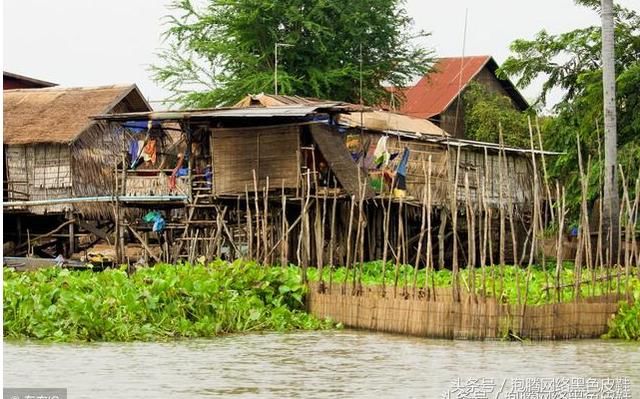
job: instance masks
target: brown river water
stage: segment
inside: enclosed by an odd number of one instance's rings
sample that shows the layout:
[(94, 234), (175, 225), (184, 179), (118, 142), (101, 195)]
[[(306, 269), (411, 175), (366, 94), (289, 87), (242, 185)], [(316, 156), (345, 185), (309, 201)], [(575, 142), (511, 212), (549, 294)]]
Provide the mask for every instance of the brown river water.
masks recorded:
[[(596, 340), (545, 342), (447, 341), (345, 330), (324, 332), (306, 332), (233, 335), (216, 338), (158, 343), (49, 344), (4, 342), (4, 387), (45, 387), (68, 388), (68, 398), (209, 398), (218, 397), (247, 398), (425, 398), (456, 397), (447, 395), (459, 377), (463, 383), (471, 378), (485, 379), (499, 386), (505, 382), (514, 385), (513, 379), (574, 377), (588, 379), (592, 378), (621, 377), (628, 379), (634, 397), (640, 397), (640, 343)], [(486, 398), (496, 398), (497, 390)]]

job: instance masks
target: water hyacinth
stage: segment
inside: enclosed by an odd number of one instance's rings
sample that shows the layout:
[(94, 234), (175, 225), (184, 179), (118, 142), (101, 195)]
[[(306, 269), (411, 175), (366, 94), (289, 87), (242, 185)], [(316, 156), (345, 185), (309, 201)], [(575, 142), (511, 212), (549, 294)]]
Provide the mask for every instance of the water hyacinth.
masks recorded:
[[(481, 268), (462, 268), (459, 273), (461, 289), (468, 291), (474, 286), (477, 293), (498, 297), (501, 302), (515, 304), (525, 300), (528, 305), (539, 305), (558, 302), (555, 284), (555, 264), (546, 264), (546, 269), (534, 264), (531, 268), (508, 265), (502, 266), (498, 265), (484, 267), (484, 282)], [(337, 267), (332, 270), (328, 267), (323, 268), (322, 277), (325, 282), (344, 283), (346, 279), (351, 283), (354, 277), (365, 286), (381, 286), (384, 277), (387, 287), (393, 287), (396, 276), (396, 265), (388, 261), (383, 277), (382, 261), (372, 261), (348, 270), (344, 267)], [(597, 269), (595, 284), (591, 280), (591, 273), (583, 272), (580, 296), (584, 298), (625, 291), (627, 284), (638, 284), (637, 269), (632, 267), (629, 279), (623, 274), (624, 270), (611, 269), (607, 270)], [(575, 300), (575, 273), (573, 264), (567, 262), (562, 267), (559, 278), (560, 291), (560, 302), (569, 302)], [(453, 287), (453, 273), (447, 269), (429, 271), (428, 287)], [(407, 287), (412, 290), (415, 270), (413, 265), (398, 265), (397, 274), (399, 287)], [(427, 275), (424, 269), (420, 269), (416, 277), (416, 285), (418, 289), (424, 288)], [(318, 269), (308, 269), (309, 280), (316, 281), (320, 279)], [(619, 279), (615, 277), (619, 272), (622, 274)], [(614, 277), (606, 278), (610, 274)]]
[(130, 276), (123, 270), (113, 269), (97, 273), (89, 271), (75, 271), (53, 268), (21, 273), (4, 268), (4, 336), (8, 338), (21, 338), (58, 341), (120, 341), (172, 339), (186, 337), (210, 337), (226, 333), (268, 330), (318, 329), (331, 327), (331, 323), (318, 320), (304, 312), (303, 303), (304, 287), (297, 272), (291, 269), (262, 267), (253, 262), (239, 261), (231, 263), (217, 261), (207, 265), (175, 265), (159, 264), (154, 267), (141, 269)]

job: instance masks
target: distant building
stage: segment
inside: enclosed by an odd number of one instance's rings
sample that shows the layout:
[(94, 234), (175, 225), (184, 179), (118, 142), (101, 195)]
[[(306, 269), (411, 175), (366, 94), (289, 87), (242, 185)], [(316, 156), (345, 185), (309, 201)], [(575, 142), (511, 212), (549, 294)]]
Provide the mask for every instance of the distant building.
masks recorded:
[(3, 90), (21, 89), (42, 88), (57, 86), (57, 84), (45, 81), (40, 80), (25, 76), (3, 71)]
[(398, 111), (411, 116), (428, 119), (453, 136), (459, 138), (465, 138), (464, 108), (461, 103), (458, 107), (458, 100), (471, 82), (477, 82), (487, 87), (490, 91), (502, 94), (510, 98), (515, 108), (523, 111), (530, 106), (510, 80), (499, 79), (496, 73), (499, 64), (490, 56), (470, 56), (465, 57), (440, 58), (434, 67), (434, 71), (421, 78), (416, 85), (402, 90), (405, 98)]

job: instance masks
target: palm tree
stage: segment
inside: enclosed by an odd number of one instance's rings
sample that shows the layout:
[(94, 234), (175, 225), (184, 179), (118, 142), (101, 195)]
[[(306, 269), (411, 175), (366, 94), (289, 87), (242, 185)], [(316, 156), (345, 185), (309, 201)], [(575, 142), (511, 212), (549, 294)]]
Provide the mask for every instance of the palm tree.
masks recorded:
[(611, 264), (617, 261), (619, 220), (618, 221), (619, 199), (617, 179), (617, 144), (615, 86), (614, 41), (614, 19), (613, 0), (601, 0), (602, 38), (603, 89), (604, 102), (605, 156), (605, 167), (603, 215), (604, 227), (608, 237), (607, 242)]

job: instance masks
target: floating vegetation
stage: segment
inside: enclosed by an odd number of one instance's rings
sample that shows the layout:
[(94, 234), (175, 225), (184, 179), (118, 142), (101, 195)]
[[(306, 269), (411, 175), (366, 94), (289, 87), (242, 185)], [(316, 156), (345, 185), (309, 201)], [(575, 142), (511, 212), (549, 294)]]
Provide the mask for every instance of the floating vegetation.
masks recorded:
[[(459, 283), (465, 292), (473, 290), (477, 293), (499, 298), (503, 303), (537, 305), (560, 302), (568, 302), (576, 299), (576, 293), (583, 298), (627, 291), (627, 284), (639, 284), (637, 268), (631, 268), (629, 278), (627, 278), (624, 268), (602, 268), (592, 273), (583, 272), (580, 283), (576, 285), (576, 274), (572, 264), (566, 262), (561, 269), (557, 281), (554, 263), (547, 264), (545, 269), (535, 264), (530, 268), (507, 265), (503, 266), (486, 266), (485, 268), (459, 269)], [(398, 289), (413, 290), (414, 276), (416, 289), (453, 287), (453, 273), (447, 269), (429, 271), (429, 274), (423, 269), (416, 271), (412, 265), (399, 265), (397, 269), (394, 264), (388, 262), (386, 268), (382, 268), (382, 261), (365, 262), (352, 268), (337, 267), (332, 270), (328, 267), (323, 268), (322, 278), (326, 285), (330, 281), (339, 284), (346, 282), (361, 281), (363, 286), (377, 286), (383, 284), (383, 277), (387, 287), (393, 287), (397, 278)], [(320, 277), (317, 269), (309, 268), (308, 275), (310, 280), (319, 281)]]
[(123, 270), (114, 269), (96, 273), (91, 271), (72, 271), (56, 268), (47, 268), (32, 272), (20, 273), (4, 268), (4, 336), (8, 338), (59, 341), (120, 341), (173, 339), (187, 337), (210, 337), (228, 333), (269, 330), (282, 331), (298, 329), (319, 329), (332, 327), (332, 322), (318, 320), (304, 311), (303, 300), (305, 288), (296, 269), (262, 267), (253, 262), (239, 261), (231, 263), (217, 261), (206, 265), (173, 265), (161, 264), (151, 268), (143, 268), (130, 276)]
[(625, 301), (621, 303), (620, 307), (616, 315), (612, 319), (609, 324), (609, 330), (605, 337), (608, 338), (617, 338), (629, 340), (640, 340), (640, 283), (636, 282), (633, 288), (633, 297), (630, 303)]

